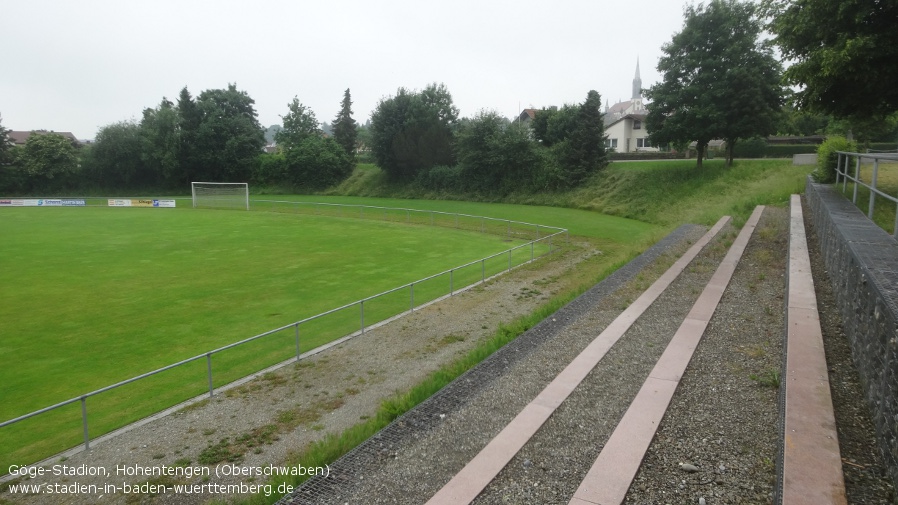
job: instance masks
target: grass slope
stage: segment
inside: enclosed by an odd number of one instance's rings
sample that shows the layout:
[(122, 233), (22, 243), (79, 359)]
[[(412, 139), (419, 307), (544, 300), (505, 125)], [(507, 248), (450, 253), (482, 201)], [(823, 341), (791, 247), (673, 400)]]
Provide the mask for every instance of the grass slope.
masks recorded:
[[(726, 168), (723, 160), (706, 160), (701, 170), (697, 169), (694, 160), (660, 160), (633, 162), (615, 162), (594, 176), (582, 187), (569, 191), (510, 194), (501, 198), (489, 195), (435, 194), (410, 186), (391, 183), (380, 169), (372, 165), (361, 165), (347, 181), (326, 193), (330, 195), (378, 197), (471, 199), (505, 203), (578, 209), (641, 221), (669, 230), (682, 223), (711, 224), (723, 215), (732, 215), (739, 221), (745, 220), (757, 204), (785, 205), (790, 194), (802, 193), (807, 175), (813, 167), (793, 166), (790, 159), (758, 159), (754, 160), (736, 160), (732, 167)], [(558, 226), (568, 226), (575, 234), (590, 234), (589, 225), (582, 228), (562, 221)]]

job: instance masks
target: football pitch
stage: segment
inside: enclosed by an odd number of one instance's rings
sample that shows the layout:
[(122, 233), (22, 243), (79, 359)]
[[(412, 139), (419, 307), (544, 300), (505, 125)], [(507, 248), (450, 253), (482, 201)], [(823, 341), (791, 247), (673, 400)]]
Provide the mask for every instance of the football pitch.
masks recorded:
[[(4, 360), (0, 372), (0, 421), (4, 421), (202, 353), (508, 249), (524, 242), (504, 236), (441, 227), (333, 216), (185, 209), (118, 209), (90, 208), (9, 208), (0, 210), (0, 354)], [(207, 360), (199, 360), (87, 399), (91, 438), (208, 390)], [(33, 461), (81, 443), (83, 434), (80, 401), (0, 429), (0, 467)], [(214, 356), (214, 386), (218, 386), (295, 355), (295, 332), (286, 330)], [(359, 306), (302, 325), (300, 343), (303, 352), (359, 329)], [(401, 291), (365, 303), (365, 325), (409, 309), (409, 291)], [(505, 269), (510, 260), (503, 256), (456, 272), (453, 281), (455, 289)], [(448, 293), (448, 275), (414, 286), (414, 303), (418, 305)], [(530, 246), (514, 253), (514, 265), (530, 259)]]

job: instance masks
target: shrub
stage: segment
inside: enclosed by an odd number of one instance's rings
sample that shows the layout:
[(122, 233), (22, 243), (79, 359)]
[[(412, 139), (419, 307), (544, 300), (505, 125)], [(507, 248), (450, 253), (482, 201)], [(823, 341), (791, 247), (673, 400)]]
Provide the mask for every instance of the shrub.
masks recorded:
[(353, 167), (350, 158), (339, 144), (331, 138), (323, 138), (315, 136), (311, 136), (301, 141), (297, 146), (287, 152), (286, 157), (288, 176), (295, 185), (305, 188), (320, 189), (339, 183), (350, 175)]
[(813, 154), (817, 152), (818, 145), (812, 144), (772, 144), (766, 146), (766, 157), (771, 158), (790, 158), (795, 154)]
[(831, 183), (835, 181), (836, 175), (836, 166), (838, 158), (837, 151), (852, 151), (857, 152), (857, 144), (853, 141), (849, 141), (845, 137), (837, 136), (831, 136), (817, 148), (818, 159), (815, 171), (811, 174), (815, 181), (821, 183)]
[(254, 171), (253, 178), (253, 182), (264, 185), (279, 184), (286, 182), (288, 178), (288, 166), (286, 156), (282, 153), (279, 152), (275, 153), (265, 153), (260, 156), (260, 161)]
[(740, 139), (734, 146), (734, 157), (739, 158), (749, 158), (754, 159), (766, 157), (768, 147), (765, 139), (757, 137), (746, 139)]
[(417, 185), (423, 189), (440, 192), (451, 192), (463, 190), (463, 180), (461, 176), (461, 170), (459, 166), (451, 167), (440, 165), (423, 170), (417, 175), (416, 180)]

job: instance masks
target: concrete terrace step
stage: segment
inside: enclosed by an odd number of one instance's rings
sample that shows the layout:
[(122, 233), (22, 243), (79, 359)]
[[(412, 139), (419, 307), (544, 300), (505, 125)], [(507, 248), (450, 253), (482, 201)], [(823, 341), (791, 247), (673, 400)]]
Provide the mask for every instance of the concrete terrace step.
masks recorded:
[(797, 194), (791, 197), (790, 236), (787, 301), (787, 354), (784, 378), (785, 392), (785, 418), (781, 485), (782, 503), (788, 505), (843, 504), (847, 502), (824, 348), (800, 199)]
[(573, 505), (609, 505), (622, 503), (669, 404), (679, 382), (731, 278), (763, 211), (763, 207), (758, 207), (745, 225), (724, 259), (676, 333), (621, 421), (601, 451), (599, 456), (569, 503)]
[(566, 368), (491, 442), (435, 495), (428, 501), (428, 505), (452, 505), (467, 504), (474, 500), (505, 466), (599, 362), (607, 352), (699, 253), (718, 233), (730, 219), (723, 218), (623, 312)]

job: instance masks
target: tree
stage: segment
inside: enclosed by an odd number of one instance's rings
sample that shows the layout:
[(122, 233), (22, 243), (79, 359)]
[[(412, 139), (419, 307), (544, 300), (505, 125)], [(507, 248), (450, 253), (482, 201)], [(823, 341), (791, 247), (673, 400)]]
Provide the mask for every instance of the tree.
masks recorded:
[(321, 189), (338, 183), (350, 175), (353, 166), (349, 157), (343, 149), (334, 139), (317, 136), (309, 136), (286, 152), (288, 178), (296, 185), (304, 188)]
[(561, 108), (555, 107), (545, 108), (536, 112), (534, 118), (530, 124), (535, 139), (546, 147), (550, 147), (560, 142), (569, 137), (575, 126), (576, 122), (576, 118), (579, 112), (579, 105), (565, 105)]
[(482, 111), (471, 120), (463, 121), (459, 129), (457, 143), (458, 160), (461, 167), (461, 174), (467, 185), (476, 191), (495, 192), (507, 192), (515, 188), (519, 188), (533, 181), (535, 172), (541, 167), (541, 159), (537, 150), (538, 146), (530, 139), (527, 127), (518, 123), (510, 124), (508, 120), (493, 111)]
[(135, 186), (145, 168), (141, 158), (142, 149), (141, 134), (141, 127), (133, 121), (123, 121), (102, 127), (97, 134), (95, 141), (91, 149), (92, 165), (92, 178), (104, 188), (126, 189)]
[(356, 121), (352, 117), (350, 90), (347, 88), (344, 93), (344, 97), (341, 103), (341, 108), (333, 122), (332, 126), (334, 139), (346, 152), (350, 159), (355, 159), (356, 142), (358, 134)]
[(684, 26), (662, 49), (663, 54), (657, 67), (663, 76), (662, 82), (651, 87), (645, 94), (649, 100), (646, 124), (652, 143), (658, 145), (671, 143), (683, 145), (696, 140), (699, 168), (709, 141), (716, 138), (728, 140), (728, 165), (732, 159), (732, 149), (738, 139), (768, 135), (775, 131), (775, 121), (782, 102), (783, 90), (779, 80), (780, 68), (770, 49), (758, 41), (762, 26), (753, 5), (733, 0), (712, 0), (708, 5), (686, 6)]
[(170, 180), (185, 185), (193, 181), (202, 180), (196, 176), (200, 164), (197, 142), (202, 121), (202, 114), (186, 86), (180, 91), (177, 106), (179, 121), (178, 157), (179, 175), (178, 181)]
[(797, 109), (792, 105), (787, 103), (782, 109), (777, 122), (776, 131), (777, 135), (790, 136), (804, 136), (821, 135), (825, 133), (831, 121), (831, 117), (827, 115)]
[(559, 157), (559, 162), (563, 170), (562, 175), (564, 183), (571, 187), (581, 184), (591, 175), (607, 165), (607, 154), (605, 148), (604, 124), (601, 111), (601, 96), (594, 90), (590, 90), (585, 101), (577, 109), (577, 114), (573, 122), (569, 136), (556, 146)]
[(191, 146), (194, 151), (196, 172), (190, 176), (210, 181), (233, 182), (241, 182), (249, 180), (258, 162), (264, 143), (263, 130), (258, 121), (253, 99), (244, 91), (238, 91), (235, 84), (229, 84), (227, 89), (204, 90), (197, 98), (196, 106), (201, 118), (195, 144)]
[(67, 177), (75, 173), (78, 167), (78, 160), (75, 147), (71, 141), (61, 135), (53, 133), (33, 133), (28, 139), (20, 157), (25, 174), (31, 179), (33, 190), (43, 191), (61, 189)]
[(297, 97), (294, 97), (291, 103), (288, 104), (288, 112), (285, 116), (281, 116), (283, 121), (283, 127), (275, 135), (275, 140), (286, 152), (302, 143), (305, 139), (311, 136), (320, 137), (322, 133), (315, 115), (311, 109), (300, 103)]
[(0, 166), (3, 166), (11, 161), (11, 150), (13, 147), (13, 143), (9, 135), (11, 130), (7, 129), (2, 126), (2, 115), (0, 115)]
[(458, 119), (458, 110), (453, 104), (451, 95), (444, 84), (432, 84), (419, 92), (400, 88), (395, 96), (381, 99), (371, 118), (371, 149), (377, 164), (394, 180), (412, 181), (420, 171), (439, 165), (450, 166), (454, 164), (454, 132)]
[(799, 88), (796, 95), (796, 102), (799, 108), (833, 115), (842, 118), (858, 118), (883, 117), (898, 110), (898, 65), (894, 65), (898, 57), (898, 5), (895, 1), (871, 0), (764, 0), (764, 12), (769, 20), (768, 29), (775, 35), (774, 42), (780, 47), (784, 60), (794, 62), (785, 72), (786, 82)]
[(172, 102), (164, 98), (158, 107), (145, 109), (140, 124), (140, 159), (145, 167), (145, 172), (139, 180), (141, 184), (158, 184), (163, 181), (172, 187), (187, 185), (188, 181), (184, 180), (180, 160), (181, 138), (182, 132), (180, 128), (182, 119)]
[(6, 193), (9, 194), (18, 190), (21, 185), (21, 172), (15, 164), (16, 152), (13, 142), (9, 136), (11, 130), (7, 129), (2, 126), (2, 116), (0, 116), (0, 194)]

